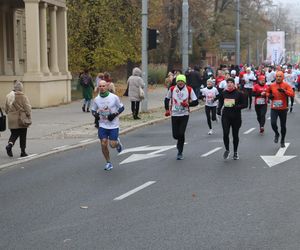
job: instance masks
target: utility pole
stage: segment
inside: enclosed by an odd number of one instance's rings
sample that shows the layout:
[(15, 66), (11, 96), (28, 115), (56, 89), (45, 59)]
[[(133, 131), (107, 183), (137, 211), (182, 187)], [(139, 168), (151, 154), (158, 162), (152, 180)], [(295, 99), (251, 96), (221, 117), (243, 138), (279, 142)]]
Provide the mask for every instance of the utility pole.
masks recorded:
[(145, 96), (144, 100), (142, 101), (141, 110), (143, 112), (147, 112), (148, 110), (148, 60), (147, 41), (147, 36), (148, 16), (148, 0), (142, 0), (142, 77), (145, 84), (144, 90)]
[(189, 63), (188, 45), (189, 45), (188, 39), (189, 27), (189, 7), (188, 0), (183, 0), (182, 7), (182, 70), (183, 74), (188, 69)]
[(236, 42), (235, 47), (236, 52), (235, 53), (235, 57), (236, 65), (240, 65), (240, 0), (236, 0)]

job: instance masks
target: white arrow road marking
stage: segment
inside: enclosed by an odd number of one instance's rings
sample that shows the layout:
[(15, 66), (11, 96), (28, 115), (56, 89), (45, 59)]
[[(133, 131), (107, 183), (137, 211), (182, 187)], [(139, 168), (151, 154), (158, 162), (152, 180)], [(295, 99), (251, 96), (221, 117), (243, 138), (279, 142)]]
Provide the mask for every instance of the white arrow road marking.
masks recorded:
[(261, 157), (269, 167), (273, 167), (274, 166), (282, 163), (286, 161), (296, 157), (297, 155), (288, 156), (284, 156), (284, 154), (290, 144), (291, 143), (285, 143), (285, 148), (280, 148), (277, 153), (273, 156), (261, 156)]
[(248, 134), (252, 132), (252, 131), (256, 129), (254, 128), (252, 128), (248, 130), (243, 133), (244, 134)]
[(162, 146), (155, 146), (151, 147), (149, 145), (138, 147), (126, 149), (121, 152), (120, 155), (125, 153), (132, 152), (149, 151), (153, 151), (153, 150), (155, 151), (150, 153), (144, 154), (133, 154), (121, 162), (120, 165), (123, 164), (132, 162), (137, 161), (153, 158), (165, 155), (163, 154), (158, 154), (160, 153), (176, 147), (176, 145)]
[(221, 149), (222, 149), (222, 147), (218, 147), (206, 153), (201, 155), (201, 157), (205, 157), (218, 151)]
[(121, 200), (141, 190), (157, 182), (155, 181), (150, 181), (148, 182), (147, 182), (140, 186), (118, 197), (114, 198), (114, 200)]

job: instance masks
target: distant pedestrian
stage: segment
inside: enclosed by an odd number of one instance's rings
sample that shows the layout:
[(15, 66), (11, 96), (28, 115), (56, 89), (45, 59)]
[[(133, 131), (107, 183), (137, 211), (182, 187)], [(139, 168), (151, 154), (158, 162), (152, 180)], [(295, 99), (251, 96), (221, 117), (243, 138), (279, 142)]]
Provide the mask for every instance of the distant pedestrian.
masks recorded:
[(11, 132), (6, 149), (8, 156), (13, 157), (12, 149), (17, 139), (19, 138), (20, 142), (21, 153), (20, 157), (25, 157), (29, 155), (25, 152), (26, 146), (27, 129), (31, 123), (31, 106), (27, 97), (23, 92), (23, 85), (21, 81), (15, 81), (13, 90), (6, 96), (5, 111), (8, 117), (8, 127)]
[(100, 81), (99, 86), (99, 94), (94, 100), (92, 108), (92, 113), (94, 117), (99, 117), (99, 121), (98, 136), (100, 140), (101, 144), (102, 152), (105, 158), (106, 162), (104, 170), (110, 170), (114, 167), (111, 162), (109, 153), (108, 144), (113, 148), (115, 148), (120, 153), (123, 147), (120, 141), (119, 136), (119, 114), (124, 111), (124, 106), (121, 102), (118, 96), (108, 91), (108, 87), (105, 81)]
[(104, 72), (104, 76), (103, 80), (105, 80), (108, 86), (108, 91), (112, 93), (115, 93), (116, 92), (114, 83), (113, 82), (113, 78), (112, 80), (111, 76), (109, 72)]
[[(183, 150), (185, 139), (185, 132), (186, 128), (189, 118), (190, 107), (198, 105), (198, 99), (194, 92), (192, 88), (186, 85), (186, 79), (185, 75), (179, 74), (181, 75), (177, 75), (176, 80), (177, 85), (170, 88), (165, 98), (164, 105), (165, 103), (165, 116), (171, 116), (172, 128), (173, 139), (177, 140), (177, 149), (178, 151), (177, 156), (177, 160), (183, 160)], [(171, 101), (171, 107), (169, 106)]]
[(135, 67), (132, 72), (132, 75), (128, 78), (127, 82), (129, 87), (128, 91), (128, 95), (129, 99), (131, 102), (131, 108), (133, 119), (141, 119), (138, 115), (139, 113), (140, 103), (142, 100), (143, 99), (141, 95), (140, 94), (141, 88), (142, 90), (145, 86), (145, 84), (142, 78), (142, 71), (137, 67)]
[(195, 65), (193, 70), (190, 70), (189, 74), (187, 76), (187, 84), (191, 87), (193, 88), (194, 92), (198, 99), (201, 95), (200, 90), (202, 82), (201, 76), (200, 73), (200, 67), (197, 65)]
[(89, 72), (87, 68), (86, 70), (85, 68), (84, 73), (82, 73), (79, 80), (82, 87), (83, 102), (82, 111), (85, 112), (90, 112), (90, 107), (93, 96), (94, 85), (91, 77), (89, 74)]

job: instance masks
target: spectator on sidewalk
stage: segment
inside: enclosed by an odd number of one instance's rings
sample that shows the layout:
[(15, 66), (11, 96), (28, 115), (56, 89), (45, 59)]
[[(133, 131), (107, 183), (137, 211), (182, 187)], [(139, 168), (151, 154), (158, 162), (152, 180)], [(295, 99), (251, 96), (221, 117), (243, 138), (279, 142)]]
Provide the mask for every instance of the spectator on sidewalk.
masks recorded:
[(94, 85), (91, 77), (89, 74), (88, 68), (83, 71), (85, 72), (81, 74), (79, 80), (80, 84), (82, 87), (83, 102), (82, 111), (85, 112), (85, 111), (90, 112), (90, 107), (93, 96)]
[(138, 115), (139, 111), (140, 103), (142, 99), (140, 95), (140, 88), (142, 88), (142, 90), (145, 86), (145, 84), (142, 78), (142, 71), (137, 67), (135, 67), (132, 72), (132, 75), (128, 78), (127, 83), (129, 87), (128, 91), (128, 95), (129, 99), (131, 102), (131, 107), (133, 118), (134, 119), (141, 119)]
[[(31, 106), (27, 97), (23, 92), (23, 83), (17, 80), (14, 83), (14, 87), (12, 91), (6, 96), (5, 111), (8, 117), (8, 127), (11, 132), (6, 149), (8, 156), (13, 157), (12, 147), (13, 147), (17, 139), (19, 138), (21, 151), (21, 157), (25, 157), (29, 155), (25, 152), (26, 146), (27, 129), (31, 123)], [(27, 122), (26, 124), (21, 124), (20, 116), (25, 118)]]
[(195, 65), (193, 70), (191, 70), (187, 76), (187, 82), (189, 86), (193, 88), (195, 95), (196, 93), (197, 98), (200, 98), (201, 96), (200, 90), (202, 82), (201, 76), (200, 73), (200, 67), (197, 65)]
[(108, 142), (111, 147), (116, 149), (119, 153), (122, 151), (122, 145), (119, 138), (119, 114), (124, 111), (124, 107), (120, 100), (118, 96), (108, 91), (108, 87), (105, 81), (100, 81), (99, 86), (99, 91), (100, 93), (94, 100), (92, 108), (92, 113), (95, 117), (99, 117), (99, 121), (98, 136), (101, 142), (102, 152), (104, 156), (106, 161), (106, 166), (105, 164), (104, 170), (112, 170), (113, 166), (110, 160), (110, 156), (108, 146)]

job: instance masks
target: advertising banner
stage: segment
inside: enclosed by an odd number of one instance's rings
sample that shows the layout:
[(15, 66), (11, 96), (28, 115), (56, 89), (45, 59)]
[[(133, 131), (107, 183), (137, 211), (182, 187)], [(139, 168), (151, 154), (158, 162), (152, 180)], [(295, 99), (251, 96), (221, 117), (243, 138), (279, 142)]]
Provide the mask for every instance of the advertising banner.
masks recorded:
[(273, 64), (278, 65), (284, 63), (285, 53), (285, 32), (283, 31), (268, 31), (267, 34), (267, 55), (266, 60), (272, 63)]

